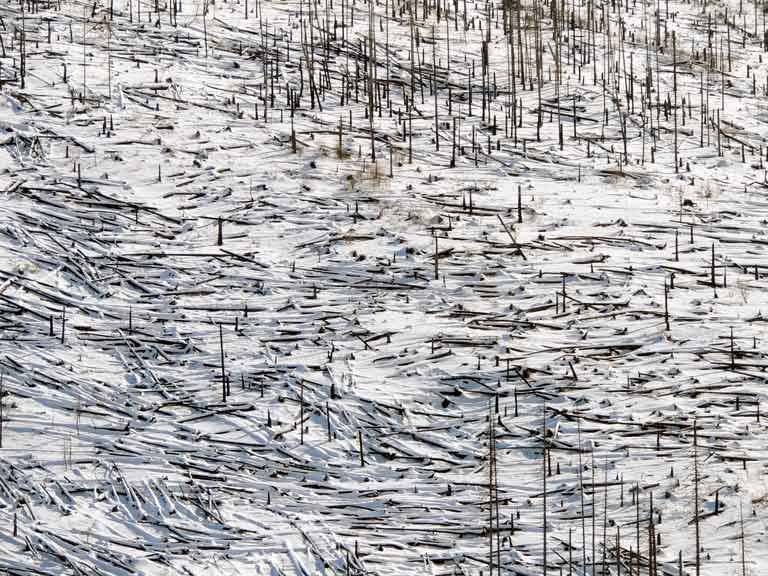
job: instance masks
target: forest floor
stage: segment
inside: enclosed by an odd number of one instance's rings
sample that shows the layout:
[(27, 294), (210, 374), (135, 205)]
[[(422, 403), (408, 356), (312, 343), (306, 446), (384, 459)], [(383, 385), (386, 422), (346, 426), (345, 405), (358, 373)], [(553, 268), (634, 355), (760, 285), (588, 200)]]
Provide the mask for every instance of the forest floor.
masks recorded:
[(768, 573), (768, 417), (767, 410), (768, 192), (763, 156), (768, 156), (768, 62), (764, 62), (765, 3), (596, 1), (535, 3), (333, 0), (13, 2), (0, 2), (0, 573), (21, 574), (573, 575), (762, 575)]

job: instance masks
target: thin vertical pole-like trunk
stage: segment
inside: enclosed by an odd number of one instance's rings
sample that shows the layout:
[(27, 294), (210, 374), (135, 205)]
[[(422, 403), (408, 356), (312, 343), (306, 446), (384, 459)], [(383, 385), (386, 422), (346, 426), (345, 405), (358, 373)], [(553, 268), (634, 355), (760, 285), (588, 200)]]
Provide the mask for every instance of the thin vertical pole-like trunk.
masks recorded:
[[(84, 103), (86, 96), (87, 76), (86, 72), (87, 68), (87, 60), (86, 41), (87, 19), (87, 8), (85, 4), (83, 6), (83, 30), (82, 37), (83, 59), (83, 84), (82, 99)], [(24, 0), (22, 0), (22, 4), (23, 6)]]
[(225, 360), (223, 338), (223, 325), (219, 322), (220, 342), (220, 357), (221, 367), (222, 389), (222, 400), (225, 404), (227, 399), (226, 387), (225, 364)]
[[(205, 58), (208, 59), (208, 49), (207, 26), (207, 0), (204, 0), (203, 9), (203, 18), (204, 36), (205, 54)], [(140, 6), (140, 1), (139, 4)]]
[(493, 448), (494, 442), (493, 415), (491, 402), (489, 400), (488, 417), (488, 492), (489, 496), (488, 505), (488, 538), (489, 554), (488, 558), (489, 566), (489, 573), (493, 574), (494, 552), (494, 548), (493, 529), (494, 525), (493, 508), (493, 498), (494, 494), (493, 485)]
[(603, 506), (603, 550), (602, 573), (606, 574), (606, 565), (608, 549), (607, 536), (607, 526), (608, 522), (607, 519), (608, 497), (608, 469), (607, 458), (606, 456), (604, 467), (604, 483)]
[[(22, 25), (20, 43), (20, 71), (21, 89), (25, 89), (26, 65), (26, 19), (24, 5), (26, 0), (21, 0), (21, 21)], [(85, 45), (83, 44), (84, 55), (85, 53)]]
[(548, 563), (547, 535), (548, 537), (547, 520), (547, 437), (546, 414), (546, 404), (544, 404), (543, 409), (542, 436), (542, 471), (543, 493), (543, 574), (546, 576), (548, 572), (547, 561)]
[(587, 566), (586, 555), (586, 531), (585, 508), (585, 504), (583, 480), (583, 465), (581, 445), (580, 420), (577, 420), (577, 438), (578, 444), (579, 466), (578, 481), (579, 479), (580, 493), (581, 521), (582, 525), (582, 570), (585, 571)]
[(368, 108), (370, 136), (371, 156), (372, 162), (376, 162), (374, 124), (374, 83), (375, 61), (375, 45), (374, 4), (373, 0), (369, 0), (369, 35), (368, 39), (369, 43), (368, 64)]
[[(743, 506), (741, 502), (739, 508), (740, 516), (740, 525), (741, 553), (742, 576), (747, 576), (746, 565), (745, 540), (744, 525), (743, 510)], [(2, 388), (0, 384), (0, 395)], [(1, 419), (0, 421), (0, 427), (1, 425)], [(1, 441), (1, 434), (0, 439)]]
[(592, 497), (592, 522), (591, 541), (592, 555), (591, 562), (593, 575), (595, 574), (596, 566), (596, 501), (595, 478), (594, 447), (594, 443), (591, 447), (591, 475)]
[(304, 441), (304, 384), (301, 380), (300, 387), (300, 444), (303, 445)]
[(108, 62), (108, 97), (111, 101), (111, 87), (112, 65), (111, 42), (111, 23), (104, 23), (107, 28), (107, 48), (108, 56), (107, 54)]
[(636, 568), (636, 572), (638, 576), (640, 575), (640, 490), (639, 483), (636, 483), (635, 497), (636, 515)]
[[(497, 576), (501, 576), (501, 557), (500, 516), (499, 506), (498, 481), (497, 452), (495, 438), (495, 428), (496, 424), (494, 420), (493, 427), (493, 457), (492, 461), (493, 475), (493, 505), (495, 508), (496, 556)], [(497, 404), (497, 414), (498, 412), (498, 402)]]
[(438, 104), (438, 83), (437, 78), (436, 55), (436, 50), (437, 40), (434, 27), (432, 29), (433, 42), (432, 59), (433, 82), (434, 102), (434, 120), (435, 142), (435, 150), (439, 151), (440, 148), (439, 143), (439, 127)]
[(678, 129), (677, 106), (677, 70), (676, 47), (676, 34), (674, 30), (672, 33), (673, 51), (673, 99), (674, 97), (673, 106), (674, 128), (674, 151), (675, 173), (679, 173), (678, 150)]
[(698, 506), (699, 500), (699, 482), (698, 469), (697, 446), (698, 442), (697, 437), (697, 424), (694, 420), (694, 451), (693, 455), (694, 463), (694, 510), (695, 532), (695, 543), (696, 547), (695, 562), (695, 570), (696, 576), (700, 576), (700, 552), (701, 548), (700, 537), (700, 527)]

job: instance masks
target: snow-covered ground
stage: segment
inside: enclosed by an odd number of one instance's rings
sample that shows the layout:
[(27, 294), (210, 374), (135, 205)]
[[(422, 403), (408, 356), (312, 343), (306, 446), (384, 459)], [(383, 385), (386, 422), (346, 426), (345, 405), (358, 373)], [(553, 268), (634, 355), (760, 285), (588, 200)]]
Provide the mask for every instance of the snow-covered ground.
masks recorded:
[[(700, 575), (768, 574), (768, 419), (766, 397), (768, 192), (762, 155), (768, 155), (768, 67), (761, 44), (765, 22), (762, 2), (595, 2), (507, 4), (514, 34), (506, 37), (503, 4), (378, 0), (372, 9), (365, 0), (201, 2), (60, 2), (0, 2), (0, 366), (3, 421), (0, 454), (0, 572), (12, 574), (381, 574), (651, 575), (653, 554), (660, 574), (697, 574), (695, 541), (698, 510)], [(499, 517), (489, 485), (489, 413), (494, 422)], [(481, 53), (488, 50), (487, 110), (484, 116)], [(541, 31), (542, 83), (536, 83), (537, 29)], [(26, 75), (20, 84), (22, 32), (26, 37)]]

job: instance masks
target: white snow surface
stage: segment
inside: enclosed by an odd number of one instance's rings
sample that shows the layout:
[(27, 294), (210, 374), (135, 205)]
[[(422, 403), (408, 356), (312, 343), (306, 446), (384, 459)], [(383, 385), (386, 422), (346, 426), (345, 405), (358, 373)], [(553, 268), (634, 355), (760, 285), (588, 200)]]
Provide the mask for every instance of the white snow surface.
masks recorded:
[[(514, 95), (525, 114), (514, 135), (508, 122), (513, 104), (501, 3), (441, 3), (442, 17), (414, 3), (419, 55), (412, 77), (409, 5), (395, 0), (375, 3), (376, 163), (371, 160), (367, 88), (368, 2), (216, 1), (184, 0), (173, 24), (168, 2), (53, 2), (0, 4), (4, 50), (0, 78), (0, 360), (3, 425), (0, 453), (0, 572), (11, 574), (210, 575), (467, 575), (492, 574), (544, 575), (544, 505), (547, 501), (547, 574), (648, 574), (649, 526), (659, 535), (655, 552), (660, 574), (696, 573), (695, 521), (699, 517), (701, 575), (768, 575), (768, 418), (759, 414), (767, 395), (768, 186), (763, 165), (768, 124), (762, 4), (734, 2), (581, 2), (562, 4), (575, 23), (561, 32), (563, 68), (557, 71), (550, 4), (521, 3), (527, 43), (534, 41), (533, 7), (542, 7), (542, 127), (536, 128), (535, 46), (524, 53), (526, 84), (515, 78)], [(489, 412), (496, 423), (500, 551), (489, 559)], [(663, 109), (673, 84), (672, 31), (677, 33), (678, 172), (674, 168), (673, 106)], [(481, 44), (488, 37), (492, 97), (482, 118)], [(25, 87), (19, 83), (19, 40), (22, 27), (27, 40)], [(604, 18), (591, 41), (583, 18), (592, 10)], [(318, 103), (310, 100), (308, 53), (313, 50)], [(547, 442), (550, 466), (544, 499), (542, 446)], [(457, 119), (456, 166), (451, 168), (453, 117)], [(434, 92), (438, 100), (439, 151), (435, 146)], [(223, 399), (222, 350), (231, 393)], [(300, 95), (293, 119), (287, 90)], [(655, 87), (641, 104), (648, 71)], [(345, 72), (354, 84), (339, 98)], [(302, 34), (316, 44), (302, 53)]]

